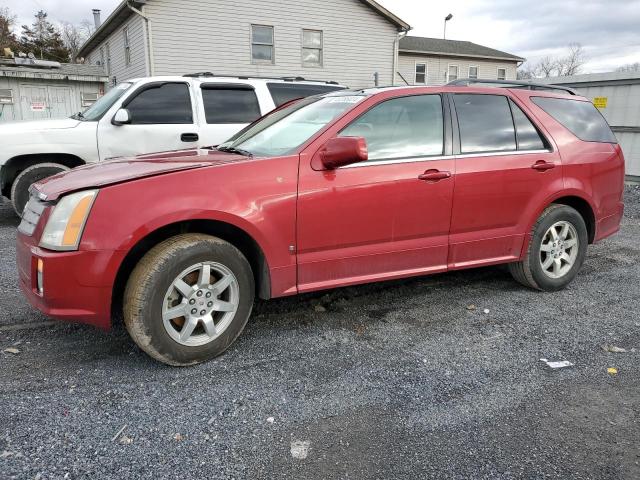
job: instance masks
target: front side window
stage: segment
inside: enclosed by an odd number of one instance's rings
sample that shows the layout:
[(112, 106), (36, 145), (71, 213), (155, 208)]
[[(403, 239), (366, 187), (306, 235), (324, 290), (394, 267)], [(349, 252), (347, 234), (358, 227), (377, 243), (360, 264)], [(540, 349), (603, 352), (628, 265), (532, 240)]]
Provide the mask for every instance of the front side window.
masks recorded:
[(129, 38), (129, 31), (127, 26), (123, 30), (124, 56), (125, 54), (125, 65), (128, 66), (130, 65), (131, 61), (130, 43)]
[(478, 67), (476, 66), (471, 66), (469, 67), (468, 78), (471, 79), (477, 79), (478, 77)]
[(370, 109), (342, 131), (339, 136), (365, 137), (367, 143), (370, 161), (442, 155), (443, 151), (444, 127), (441, 96), (437, 95), (418, 95), (392, 99), (383, 102)]
[(543, 139), (538, 130), (520, 108), (511, 100), (509, 100), (516, 129), (516, 137), (518, 150), (542, 150), (548, 148), (547, 144)]
[(315, 30), (303, 30), (303, 36), (302, 59), (303, 66), (321, 67), (323, 63), (323, 32)]
[(461, 153), (473, 153), (511, 151), (517, 150), (515, 131), (509, 104), (506, 96), (473, 94), (455, 94), (454, 99), (455, 107), (458, 119), (461, 147)]
[(123, 106), (129, 110), (131, 117), (131, 124), (193, 124), (193, 116), (189, 88), (186, 84), (176, 83), (161, 83), (147, 86)]
[(426, 84), (427, 76), (427, 67), (426, 63), (416, 63), (415, 70), (415, 84)]
[(274, 26), (252, 25), (252, 35), (251, 39), (252, 45), (251, 49), (252, 61), (260, 63), (274, 63)]
[(584, 141), (607, 143), (617, 143), (616, 138), (603, 116), (595, 107), (591, 102), (570, 99), (547, 97), (532, 97), (531, 100), (543, 110), (575, 135), (575, 136)]
[(207, 124), (238, 124), (251, 123), (260, 117), (261, 113), (256, 94), (253, 88), (249, 88), (209, 85), (202, 85), (202, 96)]
[(448, 70), (448, 79), (449, 81), (453, 81), (458, 79), (458, 72), (459, 70), (457, 65), (449, 65)]
[(271, 157), (291, 154), (338, 117), (352, 108), (367, 97), (363, 95), (333, 95), (322, 97), (311, 97), (301, 100), (270, 114), (224, 143), (221, 147), (241, 149), (257, 156)]
[(342, 90), (344, 87), (333, 85), (310, 84), (298, 83), (288, 83), (284, 82), (272, 83), (267, 83), (268, 89), (272, 96), (275, 105), (278, 107), (292, 100), (330, 92), (337, 90)]
[(497, 72), (497, 79), (500, 80), (506, 80), (506, 69), (504, 68), (498, 68)]

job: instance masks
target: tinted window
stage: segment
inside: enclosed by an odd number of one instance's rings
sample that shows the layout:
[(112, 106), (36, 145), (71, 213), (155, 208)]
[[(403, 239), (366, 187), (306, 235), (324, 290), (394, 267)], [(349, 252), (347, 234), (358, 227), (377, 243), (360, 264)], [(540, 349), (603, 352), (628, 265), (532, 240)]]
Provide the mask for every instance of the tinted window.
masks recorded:
[(437, 95), (420, 95), (387, 100), (371, 109), (357, 119), (341, 132), (340, 136), (360, 136), (365, 138), (367, 142), (370, 160), (417, 157), (443, 154), (443, 140), (444, 132), (441, 96)]
[(596, 142), (617, 143), (616, 139), (605, 119), (590, 102), (568, 99), (541, 97), (532, 97), (532, 101), (568, 129), (575, 135), (582, 140)]
[(493, 95), (453, 95), (458, 119), (461, 141), (461, 153), (468, 153), (504, 151), (511, 151), (516, 150), (515, 130), (507, 98), (503, 96)]
[(524, 113), (514, 102), (510, 101), (511, 106), (516, 129), (518, 150), (542, 150), (547, 148), (547, 146), (536, 128)]
[(276, 107), (278, 107), (289, 101), (296, 99), (343, 89), (343, 87), (324, 85), (302, 84), (280, 83), (268, 83), (267, 86), (273, 98)]
[(130, 111), (131, 117), (131, 124), (189, 124), (193, 123), (192, 108), (188, 86), (185, 84), (167, 83), (148, 88), (137, 95), (124, 106)]
[(202, 95), (206, 118), (208, 124), (235, 124), (250, 123), (259, 118), (261, 114), (257, 98), (254, 90), (246, 88), (235, 88), (212, 86), (202, 86)]

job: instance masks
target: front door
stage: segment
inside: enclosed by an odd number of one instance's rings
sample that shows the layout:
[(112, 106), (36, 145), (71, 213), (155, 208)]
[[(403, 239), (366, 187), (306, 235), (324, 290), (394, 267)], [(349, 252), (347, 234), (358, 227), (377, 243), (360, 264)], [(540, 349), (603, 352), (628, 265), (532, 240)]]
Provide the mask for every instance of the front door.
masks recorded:
[(550, 194), (563, 188), (562, 166), (559, 155), (550, 142), (517, 104), (506, 96), (479, 94), (454, 94), (453, 97), (459, 130), (459, 144), (456, 149), (459, 153), (456, 158), (456, 180), (451, 225), (449, 268), (454, 269), (494, 263), (501, 263), (518, 260), (521, 252), (531, 219)]
[(446, 270), (455, 160), (445, 156), (445, 111), (441, 95), (412, 95), (384, 100), (371, 108), (341, 131), (340, 135), (363, 137), (368, 141), (369, 161), (330, 171), (316, 169), (302, 161), (299, 182), (298, 219), (298, 287), (301, 292), (384, 279), (388, 279)]
[(159, 82), (143, 86), (123, 103), (122, 107), (130, 111), (131, 124), (113, 125), (111, 116), (107, 115), (100, 120), (98, 128), (98, 145), (101, 160), (117, 157), (184, 149), (198, 146), (199, 131), (195, 122), (190, 89), (188, 83), (174, 82)]

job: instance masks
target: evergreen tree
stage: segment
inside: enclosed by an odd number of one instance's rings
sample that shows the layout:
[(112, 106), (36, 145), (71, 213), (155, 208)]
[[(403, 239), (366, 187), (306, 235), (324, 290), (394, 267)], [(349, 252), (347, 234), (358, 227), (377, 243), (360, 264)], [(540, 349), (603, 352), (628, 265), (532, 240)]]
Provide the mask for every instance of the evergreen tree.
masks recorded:
[(11, 14), (11, 13), (7, 7), (0, 7), (0, 54), (3, 54), (3, 48), (10, 48), (15, 53), (20, 49), (18, 40), (13, 32), (13, 27), (15, 20), (15, 16)]
[(27, 52), (33, 52), (37, 59), (50, 60), (62, 62), (68, 62), (70, 59), (70, 52), (64, 44), (62, 37), (59, 31), (47, 18), (47, 13), (41, 10), (35, 16), (35, 20), (31, 27), (22, 25), (21, 48)]

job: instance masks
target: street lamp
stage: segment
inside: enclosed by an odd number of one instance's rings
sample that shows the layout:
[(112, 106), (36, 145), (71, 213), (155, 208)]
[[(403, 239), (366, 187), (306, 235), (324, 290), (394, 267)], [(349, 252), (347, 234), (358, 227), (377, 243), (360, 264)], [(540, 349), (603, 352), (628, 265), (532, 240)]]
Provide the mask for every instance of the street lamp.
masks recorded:
[(453, 17), (453, 15), (451, 13), (447, 15), (444, 20), (444, 30), (443, 39), (446, 39), (446, 32), (447, 22), (451, 20)]

